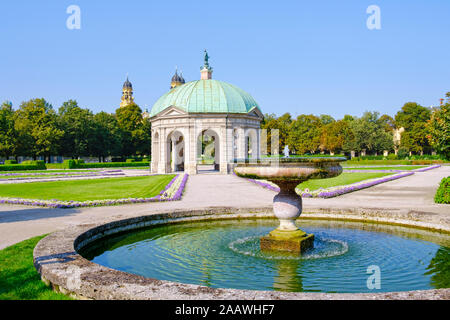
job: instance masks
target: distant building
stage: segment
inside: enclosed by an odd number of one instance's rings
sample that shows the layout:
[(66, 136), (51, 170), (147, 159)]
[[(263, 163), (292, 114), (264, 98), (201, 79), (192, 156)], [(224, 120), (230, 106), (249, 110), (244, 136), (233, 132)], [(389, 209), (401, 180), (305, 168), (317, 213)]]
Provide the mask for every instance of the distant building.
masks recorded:
[(121, 102), (120, 105), (120, 107), (124, 107), (126, 106), (134, 103), (133, 92), (133, 90), (132, 85), (127, 76), (127, 78), (123, 85)]
[(170, 91), (160, 97), (153, 106), (150, 113), (150, 119), (152, 127), (152, 151), (151, 172), (156, 173), (168, 173), (178, 171), (185, 171), (190, 174), (198, 173), (201, 157), (208, 153), (209, 161), (213, 161), (215, 170), (225, 174), (230, 172), (232, 168), (231, 160), (237, 158), (258, 158), (260, 154), (260, 123), (263, 117), (258, 105), (251, 95), (236, 86), (225, 82), (211, 79), (213, 70), (209, 65), (209, 57), (205, 49), (204, 65), (201, 69), (201, 80), (186, 82), (182, 76), (177, 70), (172, 78)]

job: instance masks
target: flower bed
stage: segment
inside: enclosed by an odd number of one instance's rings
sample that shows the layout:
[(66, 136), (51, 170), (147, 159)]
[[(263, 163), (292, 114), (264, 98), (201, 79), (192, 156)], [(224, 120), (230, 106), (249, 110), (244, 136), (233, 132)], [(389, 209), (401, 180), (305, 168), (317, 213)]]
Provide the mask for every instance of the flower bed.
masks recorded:
[[(314, 197), (319, 198), (329, 198), (356, 191), (376, 185), (382, 183), (409, 176), (414, 174), (414, 172), (405, 172), (381, 178), (366, 180), (351, 184), (347, 185), (332, 187), (324, 189), (323, 187), (313, 191), (309, 191), (308, 189), (302, 190), (298, 188), (296, 190), (297, 193), (303, 197), (308, 198)], [(280, 191), (279, 187), (269, 181), (261, 180), (247, 179), (265, 188), (278, 192)]]
[(418, 172), (422, 172), (430, 170), (441, 167), (441, 165), (435, 165), (428, 167), (414, 170), (412, 171)]
[(15, 204), (56, 208), (74, 208), (83, 207), (106, 206), (119, 205), (123, 204), (168, 201), (180, 200), (188, 178), (188, 174), (177, 174), (170, 182), (160, 193), (159, 195), (149, 198), (133, 198), (113, 199), (109, 199), (86, 201), (71, 201), (49, 200), (23, 199), (21, 198), (0, 198), (0, 204)]

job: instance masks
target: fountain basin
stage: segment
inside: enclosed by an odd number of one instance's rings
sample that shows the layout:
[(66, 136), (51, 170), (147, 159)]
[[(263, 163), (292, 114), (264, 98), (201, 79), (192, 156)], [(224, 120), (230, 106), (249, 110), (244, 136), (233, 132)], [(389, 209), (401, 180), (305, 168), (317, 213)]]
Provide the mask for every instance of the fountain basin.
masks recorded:
[(238, 163), (234, 170), (236, 175), (244, 178), (263, 179), (271, 181), (279, 186), (280, 192), (274, 197), (273, 204), (273, 209), (274, 215), (279, 219), (279, 226), (267, 235), (261, 238), (260, 245), (262, 250), (270, 250), (295, 252), (299, 254), (313, 247), (314, 243), (314, 234), (307, 234), (296, 226), (295, 221), (301, 214), (302, 210), (302, 197), (295, 192), (297, 185), (310, 179), (323, 179), (335, 177), (341, 174), (343, 170), (339, 163), (347, 159), (342, 157), (304, 157), (294, 158), (286, 157), (284, 158), (246, 159), (236, 159), (235, 162)]
[(339, 163), (347, 160), (343, 157), (297, 157), (295, 158), (276, 158), (254, 159), (235, 159), (234, 161), (237, 165), (233, 171), (240, 177), (256, 179), (263, 179), (271, 181), (277, 184), (281, 182), (289, 182), (300, 183), (312, 179), (320, 179), (331, 178), (340, 175), (343, 170)]
[[(122, 232), (150, 226), (169, 225), (174, 223), (223, 219), (256, 218), (271, 217), (271, 208), (248, 208), (244, 209), (230, 208), (206, 208), (201, 210), (181, 211), (141, 216), (120, 220), (119, 217), (110, 217), (95, 224), (78, 225), (53, 233), (39, 242), (34, 251), (34, 263), (43, 280), (57, 291), (84, 299), (206, 299), (210, 300), (225, 299), (450, 299), (450, 289), (439, 289), (393, 292), (340, 293), (310, 292), (290, 292), (212, 288), (207, 286), (176, 282), (144, 277), (126, 272), (116, 270), (91, 262), (77, 252), (91, 243)], [(398, 212), (363, 209), (348, 210), (336, 209), (328, 209), (303, 214), (307, 218), (357, 221), (366, 222), (372, 221), (377, 223), (367, 225), (376, 228), (385, 224), (398, 225), (414, 227), (421, 238), (421, 227), (438, 233), (428, 240), (448, 247), (450, 225), (440, 216), (420, 215)]]

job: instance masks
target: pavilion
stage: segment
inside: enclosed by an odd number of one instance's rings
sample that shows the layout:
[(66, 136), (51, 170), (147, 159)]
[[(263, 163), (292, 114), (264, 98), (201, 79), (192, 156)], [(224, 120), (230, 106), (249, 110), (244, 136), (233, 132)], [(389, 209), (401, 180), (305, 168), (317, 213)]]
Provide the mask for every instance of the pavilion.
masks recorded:
[(160, 97), (151, 109), (150, 118), (152, 126), (151, 167), (152, 173), (168, 173), (182, 171), (192, 174), (198, 174), (202, 159), (209, 159), (214, 164), (213, 168), (223, 174), (231, 173), (234, 158), (260, 158), (260, 125), (263, 115), (258, 105), (251, 95), (231, 84), (221, 81), (212, 79), (212, 69), (209, 65), (209, 57), (205, 49), (204, 65), (201, 69), (201, 80), (185, 82), (183, 77), (176, 73), (172, 79), (170, 91)]

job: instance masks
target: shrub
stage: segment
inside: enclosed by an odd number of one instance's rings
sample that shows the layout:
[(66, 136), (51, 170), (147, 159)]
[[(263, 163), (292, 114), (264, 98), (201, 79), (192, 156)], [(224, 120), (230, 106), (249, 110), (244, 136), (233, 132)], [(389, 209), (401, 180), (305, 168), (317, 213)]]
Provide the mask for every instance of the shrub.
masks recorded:
[(65, 169), (71, 169), (80, 168), (80, 165), (84, 164), (84, 160), (80, 159), (67, 159), (69, 160), (64, 160), (62, 167)]
[(6, 165), (17, 164), (17, 161), (15, 160), (5, 160), (4, 164)]
[(403, 148), (399, 148), (397, 155), (398, 155), (398, 158), (403, 159), (403, 158), (407, 158), (409, 155), (409, 151), (407, 149)]
[(80, 168), (84, 169), (95, 168), (100, 168), (123, 167), (145, 167), (149, 166), (150, 162), (137, 162), (133, 161), (129, 162), (112, 162), (90, 163), (84, 163), (84, 161), (82, 160), (78, 160), (70, 159), (64, 161), (64, 168), (69, 169), (73, 169)]
[(32, 160), (26, 160), (28, 161), (24, 161), (20, 164), (10, 164), (0, 165), (0, 171), (16, 171), (35, 170), (46, 170), (45, 162), (41, 160), (36, 161)]
[(128, 163), (132, 163), (135, 162), (135, 159), (126, 159), (127, 164)]
[(80, 164), (76, 167), (79, 168), (86, 168), (84, 169), (93, 168), (101, 168), (122, 167), (148, 167), (150, 163), (148, 162), (104, 162), (102, 163), (92, 163)]
[(47, 169), (66, 169), (64, 165), (64, 163), (47, 163), (46, 166)]
[(446, 177), (448, 178), (444, 178), (441, 180), (439, 188), (438, 188), (434, 199), (435, 203), (444, 204), (450, 204), (450, 177)]
[(398, 158), (398, 156), (394, 154), (388, 154), (387, 158), (386, 156), (387, 160), (397, 160)]

